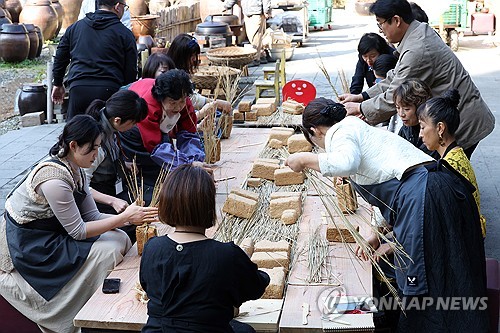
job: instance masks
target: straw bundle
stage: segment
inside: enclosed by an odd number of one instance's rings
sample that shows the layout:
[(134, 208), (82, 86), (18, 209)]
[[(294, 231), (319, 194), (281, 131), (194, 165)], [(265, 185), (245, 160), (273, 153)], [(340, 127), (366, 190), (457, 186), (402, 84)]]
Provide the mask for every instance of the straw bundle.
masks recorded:
[[(350, 254), (350, 259), (354, 261), (354, 250), (344, 238), (340, 228), (344, 228), (348, 229), (352, 237), (360, 248), (367, 256), (373, 267), (387, 285), (390, 291), (393, 295), (399, 301), (397, 290), (392, 286), (382, 270), (376, 258), (375, 252), (370, 245), (358, 231), (358, 225), (366, 224), (380, 239), (392, 244), (395, 256), (395, 260), (400, 260), (397, 258), (405, 257), (411, 259), (400, 244), (396, 242), (391, 242), (383, 233), (379, 231), (377, 227), (373, 226), (370, 221), (362, 217), (358, 217), (355, 224), (345, 217), (334, 195), (336, 191), (332, 181), (322, 176), (318, 173), (310, 170), (305, 170), (310, 183), (319, 195), (332, 222), (339, 230), (342, 240), (342, 242)], [(385, 261), (389, 266), (395, 268), (394, 264), (388, 260), (386, 256), (382, 256), (381, 260)], [(339, 216), (340, 222), (336, 222), (335, 216)], [(353, 267), (357, 266), (353, 262)]]

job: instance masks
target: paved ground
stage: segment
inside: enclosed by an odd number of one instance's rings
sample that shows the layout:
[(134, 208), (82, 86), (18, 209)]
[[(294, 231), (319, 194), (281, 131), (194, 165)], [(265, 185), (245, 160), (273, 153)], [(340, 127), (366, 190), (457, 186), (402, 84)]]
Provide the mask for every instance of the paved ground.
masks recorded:
[[(313, 82), (317, 89), (317, 96), (334, 97), (333, 91), (318, 67), (319, 54), (334, 83), (338, 76), (338, 70), (343, 69), (349, 79), (352, 75), (357, 61), (356, 49), (359, 38), (364, 32), (378, 32), (374, 18), (357, 16), (343, 11), (334, 11), (333, 29), (319, 32), (312, 32), (303, 47), (297, 48), (292, 61), (287, 62), (287, 79), (304, 79)], [(61, 125), (54, 124), (22, 129), (0, 136), (0, 210), (3, 210), (6, 195), (30, 166), (45, 156), (49, 149), (55, 142), (62, 129)], [(487, 219), (486, 255), (500, 260), (500, 209), (498, 205), (500, 188), (500, 130), (497, 126), (493, 133), (480, 143), (472, 158), (472, 163), (475, 169), (480, 189), (482, 202), (482, 211)], [(500, 101), (498, 97), (498, 89), (500, 78), (500, 48), (493, 47), (488, 39), (483, 37), (466, 37), (461, 40), (461, 47), (457, 55), (473, 78), (486, 101), (499, 121)], [(254, 77), (261, 75), (260, 68), (251, 68), (250, 74)], [(341, 92), (340, 82), (336, 82), (336, 89)]]

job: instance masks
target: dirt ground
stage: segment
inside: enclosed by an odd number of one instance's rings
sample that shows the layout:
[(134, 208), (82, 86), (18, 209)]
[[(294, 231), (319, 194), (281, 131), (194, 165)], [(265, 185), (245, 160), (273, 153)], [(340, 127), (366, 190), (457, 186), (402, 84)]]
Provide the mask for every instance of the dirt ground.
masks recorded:
[(9, 66), (0, 66), (0, 121), (4, 120), (14, 115), (14, 109), (16, 93), (17, 89), (20, 89), (24, 83), (32, 83), (36, 82), (39, 83), (46, 79), (46, 63), (49, 59), (48, 50), (44, 50), (40, 58), (33, 64), (19, 68), (11, 68), (14, 67), (20, 67), (20, 65)]

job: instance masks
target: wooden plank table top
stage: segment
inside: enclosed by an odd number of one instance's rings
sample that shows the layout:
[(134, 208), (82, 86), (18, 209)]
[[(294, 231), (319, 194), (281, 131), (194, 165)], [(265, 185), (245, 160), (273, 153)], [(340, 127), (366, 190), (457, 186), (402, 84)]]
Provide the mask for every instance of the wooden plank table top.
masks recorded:
[[(250, 324), (260, 332), (277, 332), (279, 319), (280, 332), (322, 331), (319, 309), (315, 302), (326, 286), (313, 286), (304, 284), (307, 268), (307, 262), (302, 252), (290, 273), (284, 303), (283, 300), (260, 300), (248, 302), (242, 305), (239, 312), (246, 314), (236, 319)], [(104, 294), (99, 288), (75, 317), (74, 326), (96, 330), (140, 331), (147, 320), (147, 306), (137, 300), (134, 288), (139, 280), (138, 276), (140, 261), (135, 245), (127, 254), (122, 262), (111, 272), (109, 278), (121, 278), (120, 292), (116, 294)], [(232, 187), (240, 187), (245, 180), (254, 160), (266, 144), (271, 129), (259, 128), (233, 128), (231, 137), (221, 142), (222, 148), (221, 161), (217, 162), (214, 176), (217, 186), (217, 202), (220, 220), (220, 209)], [(338, 244), (330, 243), (330, 255), (335, 258), (332, 269), (350, 295), (371, 295), (371, 272), (370, 265), (348, 257), (346, 248)], [(324, 209), (319, 197), (312, 191), (308, 191), (305, 203), (303, 217), (297, 242), (301, 246), (307, 244), (309, 235), (318, 225), (326, 230), (322, 216)], [(308, 325), (302, 325), (302, 310), (301, 306), (303, 302), (309, 302), (311, 309)], [(172, 230), (169, 226), (159, 225), (159, 234), (167, 234)], [(213, 228), (206, 233), (210, 236), (214, 232)], [(358, 212), (363, 212), (367, 209), (359, 209)]]
[[(323, 332), (322, 309), (324, 302), (324, 297), (335, 288), (340, 287), (349, 295), (356, 296), (372, 296), (372, 276), (370, 263), (361, 261), (352, 254), (357, 244), (329, 243), (329, 252), (330, 274), (332, 278), (319, 284), (307, 283), (306, 279), (309, 273), (307, 266), (307, 251), (310, 235), (315, 232), (317, 227), (321, 228), (321, 235), (326, 235), (327, 221), (323, 216), (325, 208), (319, 197), (310, 191), (305, 201), (304, 211), (296, 246), (297, 257), (288, 278), (288, 282), (282, 314), (280, 321), (280, 333), (299, 332)], [(360, 225), (360, 233), (366, 237), (370, 231), (366, 224), (369, 220), (369, 205), (358, 198), (360, 205), (355, 215), (346, 217), (353, 223)], [(310, 310), (305, 326), (302, 321), (303, 303), (309, 304)]]

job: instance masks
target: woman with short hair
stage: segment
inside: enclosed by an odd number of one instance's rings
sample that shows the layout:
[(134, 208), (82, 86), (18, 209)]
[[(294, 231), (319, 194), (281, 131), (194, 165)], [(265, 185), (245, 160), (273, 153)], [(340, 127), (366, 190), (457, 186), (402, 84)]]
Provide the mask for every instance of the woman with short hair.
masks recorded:
[(270, 280), (266, 273), (258, 270), (257, 265), (251, 262), (243, 250), (233, 243), (222, 243), (206, 237), (206, 229), (213, 227), (216, 221), (216, 192), (214, 180), (204, 169), (190, 165), (182, 165), (168, 175), (161, 191), (159, 202), (159, 217), (162, 222), (176, 228), (174, 232), (164, 236), (151, 238), (146, 244), (142, 256), (139, 276), (141, 285), (148, 296), (148, 320), (141, 332), (175, 332), (179, 333), (232, 332), (255, 332), (250, 326), (233, 320), (233, 308), (241, 306), (243, 302), (260, 298), (264, 292)]
[(360, 94), (363, 90), (365, 80), (369, 88), (375, 84), (375, 76), (372, 68), (379, 55), (384, 54), (393, 56), (394, 49), (387, 43), (385, 39), (376, 33), (366, 33), (361, 38), (358, 45), (358, 61), (356, 67), (354, 76), (352, 78), (350, 89), (350, 94)]

